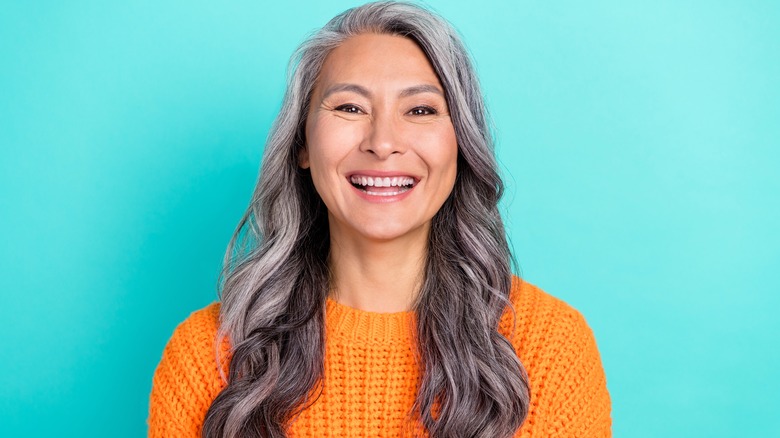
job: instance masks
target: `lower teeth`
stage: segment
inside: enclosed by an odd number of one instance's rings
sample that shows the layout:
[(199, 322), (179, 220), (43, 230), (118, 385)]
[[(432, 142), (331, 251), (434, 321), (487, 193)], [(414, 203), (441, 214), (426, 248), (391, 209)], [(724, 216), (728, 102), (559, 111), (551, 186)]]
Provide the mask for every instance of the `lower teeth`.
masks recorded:
[(364, 189), (360, 189), (365, 193), (374, 196), (392, 196), (397, 195), (409, 190), (409, 188), (405, 188), (401, 190), (394, 192), (377, 192), (371, 191)]

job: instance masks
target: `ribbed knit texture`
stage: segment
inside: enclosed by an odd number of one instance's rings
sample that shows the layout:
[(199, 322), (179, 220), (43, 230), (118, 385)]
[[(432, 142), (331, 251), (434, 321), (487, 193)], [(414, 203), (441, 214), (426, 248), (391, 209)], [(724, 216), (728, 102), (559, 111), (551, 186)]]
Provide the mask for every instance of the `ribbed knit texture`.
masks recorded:
[[(324, 386), (321, 396), (294, 420), (290, 428), (290, 437), (396, 437), (408, 434), (411, 426), (407, 414), (413, 403), (420, 376), (413, 354), (413, 312), (382, 314), (357, 310), (328, 299), (326, 303), (326, 342)], [(580, 313), (562, 301), (521, 279), (514, 278), (510, 298), (517, 312), (516, 329), (512, 334), (512, 312), (506, 311), (498, 328), (512, 343), (529, 375), (531, 390), (531, 403), (529, 415), (515, 437), (611, 437), (610, 398), (600, 357), (592, 331)], [(165, 349), (154, 376), (150, 404), (149, 437), (200, 437), (201, 427), (209, 406), (224, 386), (215, 359), (215, 343), (219, 314), (219, 303), (214, 303), (194, 313), (178, 326)], [(229, 345), (225, 342), (219, 347), (228, 354)], [(220, 364), (227, 373), (228, 362)]]

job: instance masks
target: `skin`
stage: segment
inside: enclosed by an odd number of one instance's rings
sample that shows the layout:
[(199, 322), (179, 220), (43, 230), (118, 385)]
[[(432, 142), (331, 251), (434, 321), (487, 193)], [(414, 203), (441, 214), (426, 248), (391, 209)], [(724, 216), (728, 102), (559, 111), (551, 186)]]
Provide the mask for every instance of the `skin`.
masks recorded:
[[(361, 34), (348, 39), (328, 55), (315, 85), (306, 124), (306, 145), (299, 158), (301, 167), (310, 169), (315, 188), (327, 206), (331, 239), (330, 269), (333, 274), (333, 298), (342, 304), (362, 310), (386, 313), (410, 310), (420, 286), (431, 220), (453, 190), (457, 171), (457, 141), (441, 83), (424, 53), (412, 40), (397, 35)], [(349, 180), (349, 176), (360, 171), (388, 171), (393, 174), (414, 176), (416, 183), (414, 188), (400, 199), (362, 196)]]

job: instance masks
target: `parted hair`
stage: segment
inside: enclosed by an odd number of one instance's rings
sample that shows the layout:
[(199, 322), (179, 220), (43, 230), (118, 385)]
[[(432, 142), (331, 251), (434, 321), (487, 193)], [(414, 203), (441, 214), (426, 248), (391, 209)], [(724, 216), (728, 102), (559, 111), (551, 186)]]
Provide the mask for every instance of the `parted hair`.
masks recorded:
[(429, 59), (444, 89), (458, 144), (458, 169), (453, 191), (432, 220), (421, 286), (414, 304), (416, 349), (421, 378), (409, 419), (423, 426), (430, 437), (512, 437), (527, 416), (530, 403), (528, 377), (511, 343), (498, 331), (499, 320), (509, 304), (511, 281), (511, 256), (498, 206), (504, 185), (498, 173), (488, 115), (472, 61), (457, 32), (444, 19), (422, 7), (408, 3), (382, 1), (356, 7), (339, 14), (305, 40), (293, 54), (288, 71), (288, 83), (282, 106), (266, 142), (260, 175), (250, 203), (229, 244), (220, 281), (221, 308), (219, 337), (228, 339), (232, 349), (226, 386), (209, 407), (202, 432), (203, 437), (285, 437), (289, 423), (318, 395), (324, 375), (324, 341), (325, 303), (331, 279), (328, 267), (330, 240), (326, 207), (315, 190), (309, 171), (299, 168), (298, 155), (306, 143), (304, 127), (315, 83), (327, 54), (349, 37), (367, 32), (403, 36), (415, 42)]

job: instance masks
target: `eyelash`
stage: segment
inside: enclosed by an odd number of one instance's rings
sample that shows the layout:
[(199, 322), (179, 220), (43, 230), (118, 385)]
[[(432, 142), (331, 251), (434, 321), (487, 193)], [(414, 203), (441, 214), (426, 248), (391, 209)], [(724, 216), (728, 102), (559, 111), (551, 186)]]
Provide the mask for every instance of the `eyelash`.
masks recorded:
[[(340, 111), (346, 112), (352, 114), (362, 113), (363, 111), (361, 108), (355, 105), (351, 104), (345, 104), (339, 106), (335, 108), (335, 110)], [(357, 111), (352, 111), (351, 109), (355, 110)]]
[[(340, 111), (346, 112), (352, 114), (356, 114), (364, 112), (360, 107), (352, 104), (345, 104), (339, 106), (334, 109)], [(432, 107), (423, 105), (412, 108), (409, 113), (420, 110), (427, 112), (424, 114), (412, 114), (420, 116), (430, 115), (434, 115), (438, 112)]]
[(419, 110), (422, 110), (427, 112), (427, 114), (414, 114), (417, 115), (433, 115), (437, 114), (437, 112), (434, 108), (427, 106), (418, 106), (409, 111), (412, 112)]

